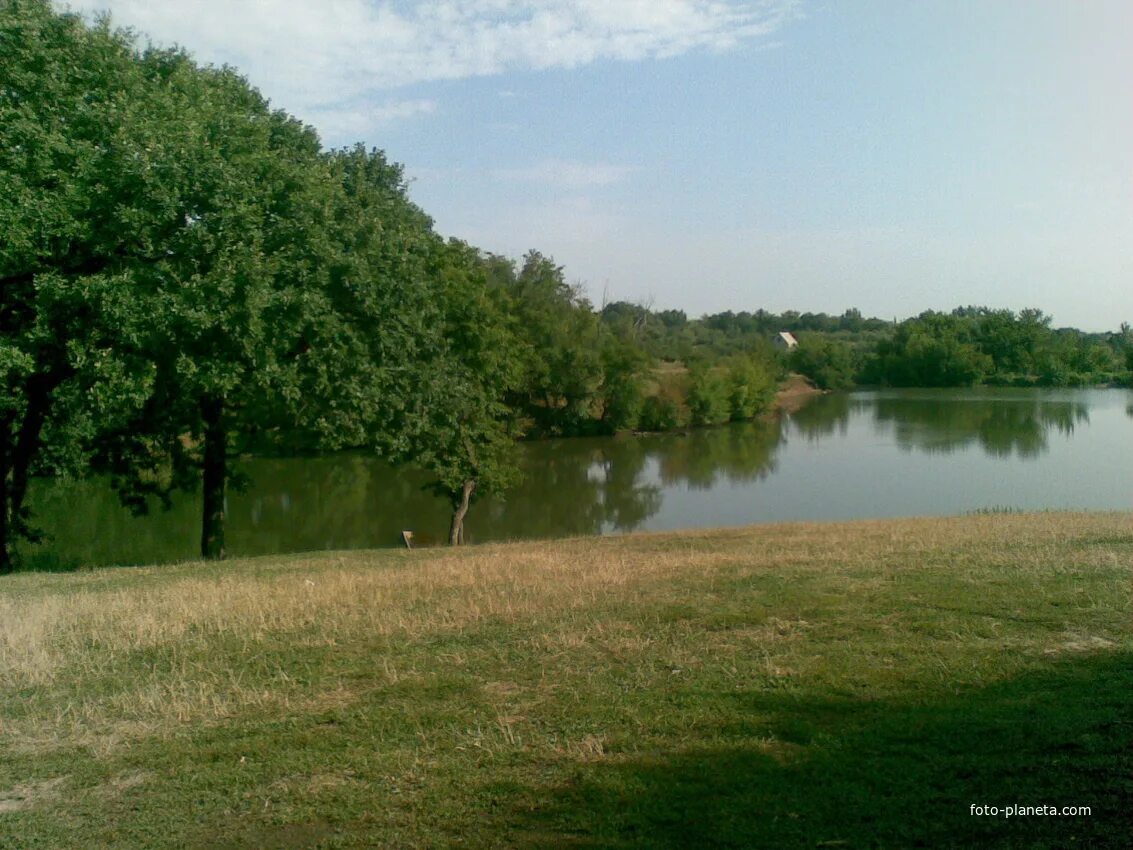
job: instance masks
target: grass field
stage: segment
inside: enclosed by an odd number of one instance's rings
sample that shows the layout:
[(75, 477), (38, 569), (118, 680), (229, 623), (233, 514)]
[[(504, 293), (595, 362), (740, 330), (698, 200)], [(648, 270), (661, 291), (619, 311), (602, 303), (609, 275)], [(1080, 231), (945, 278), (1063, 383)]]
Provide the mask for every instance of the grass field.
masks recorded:
[[(719, 847), (814, 848), (1130, 847), (1133, 836), (1133, 639), (1130, 634), (1133, 520), (1129, 514), (1001, 514), (961, 518), (790, 525), (439, 550), (356, 552), (6, 578), (0, 588), (0, 848)], [(976, 817), (971, 805), (1090, 806), (1089, 816)]]

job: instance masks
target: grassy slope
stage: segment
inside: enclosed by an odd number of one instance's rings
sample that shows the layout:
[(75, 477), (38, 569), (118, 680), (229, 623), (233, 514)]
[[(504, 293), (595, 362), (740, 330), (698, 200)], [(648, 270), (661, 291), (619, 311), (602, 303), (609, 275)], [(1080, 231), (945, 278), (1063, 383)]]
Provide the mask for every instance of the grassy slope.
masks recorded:
[[(1133, 524), (1128, 514), (1045, 514), (805, 525), (487, 546), (461, 551), (363, 552), (10, 578), (0, 588), (0, 847), (40, 848), (556, 847), (1129, 847), (1133, 644), (1129, 630)], [(974, 818), (972, 804), (1091, 805), (1090, 818)]]

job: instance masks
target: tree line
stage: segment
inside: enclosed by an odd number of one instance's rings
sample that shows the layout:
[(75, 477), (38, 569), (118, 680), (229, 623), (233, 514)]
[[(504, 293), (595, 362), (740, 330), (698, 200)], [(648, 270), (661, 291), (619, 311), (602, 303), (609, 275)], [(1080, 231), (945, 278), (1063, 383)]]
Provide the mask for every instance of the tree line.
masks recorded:
[(1037, 309), (1012, 310), (962, 306), (948, 313), (929, 311), (899, 323), (873, 338), (841, 337), (835, 334), (803, 334), (790, 359), (791, 366), (825, 389), (869, 385), (904, 387), (960, 387), (977, 385), (1062, 387), (1071, 386), (1133, 386), (1133, 331), (1124, 322), (1117, 332), (1088, 333), (1072, 328), (1052, 328), (1052, 318)]
[[(900, 322), (864, 317), (854, 307), (837, 316), (819, 313), (726, 312), (690, 319), (680, 310), (653, 311), (620, 301), (602, 309), (603, 321), (625, 324), (631, 319), (640, 330), (639, 339), (646, 352), (658, 362), (685, 363), (693, 369), (717, 366), (735, 355), (759, 352), (763, 362), (804, 374), (822, 389), (847, 389), (858, 386), (955, 387), (978, 385), (1059, 387), (1064, 386), (1133, 385), (1133, 331), (1126, 322), (1115, 332), (1089, 333), (1072, 328), (1054, 328), (1050, 316), (1035, 308), (1016, 311), (978, 306), (959, 307), (949, 312), (928, 311)], [(798, 346), (789, 351), (771, 352), (770, 342), (784, 330), (797, 336)]]

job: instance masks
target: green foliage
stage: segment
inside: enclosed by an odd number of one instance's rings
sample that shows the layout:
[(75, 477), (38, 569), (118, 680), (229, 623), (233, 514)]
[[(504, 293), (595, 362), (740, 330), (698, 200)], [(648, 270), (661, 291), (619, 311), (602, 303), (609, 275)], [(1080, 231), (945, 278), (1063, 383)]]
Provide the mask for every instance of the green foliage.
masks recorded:
[[(638, 320), (641, 327), (639, 339), (642, 346), (657, 359), (675, 362), (713, 364), (729, 356), (754, 352), (770, 357), (770, 342), (780, 331), (819, 333), (857, 342), (868, 342), (891, 330), (890, 323), (879, 319), (863, 319), (859, 310), (851, 308), (841, 316), (788, 311), (778, 315), (765, 310), (737, 313), (730, 311), (689, 320), (682, 311), (647, 312)], [(624, 313), (629, 305), (620, 303), (607, 306), (602, 315)]]
[(717, 369), (699, 368), (690, 372), (689, 388), (687, 398), (691, 424), (697, 426), (721, 424), (730, 420), (732, 411), (731, 386), (730, 376)]
[(201, 469), (204, 483), (203, 554), (223, 556), (223, 493), (230, 477), (226, 456), (249, 447), (233, 440), (251, 440), (265, 434), (298, 434), (322, 424), (322, 411), (337, 406), (349, 381), (336, 383), (337, 392), (318, 392), (320, 334), (311, 330), (330, 322), (341, 327), (326, 275), (333, 257), (324, 220), (333, 203), (334, 178), (321, 157), (315, 133), (282, 113), (269, 111), (266, 102), (231, 70), (201, 69), (181, 53), (161, 52), (139, 57), (153, 103), (148, 114), (162, 117), (148, 148), (170, 151), (170, 161), (161, 165), (165, 181), (155, 187), (171, 206), (176, 227), (169, 228), (160, 253), (136, 272), (146, 288), (148, 323), (136, 346), (156, 375), (145, 406), (121, 428), (98, 435), (99, 464), (112, 472), (128, 503), (141, 509), (156, 480), (155, 467), (175, 466), (170, 482), (186, 484), (191, 469)]
[(499, 258), (493, 258), (490, 270), (492, 281), (506, 290), (516, 322), (521, 330), (519, 354), (523, 376), (517, 389), (509, 395), (509, 404), (530, 422), (538, 433), (553, 435), (571, 435), (585, 432), (592, 420), (603, 378), (603, 369), (598, 342), (598, 320), (588, 301), (582, 296), (580, 288), (566, 283), (562, 268), (536, 251), (530, 251), (518, 272), (513, 264)]
[(644, 385), (650, 364), (650, 359), (644, 350), (629, 341), (606, 336), (603, 340), (601, 352), (602, 380), (600, 391), (602, 411), (600, 420), (601, 430), (607, 433), (637, 427), (645, 400)]
[(521, 381), (522, 365), (517, 356), (520, 342), (506, 316), (510, 305), (506, 292), (488, 285), (488, 266), (477, 250), (456, 240), (435, 245), (433, 275), (439, 285), (442, 348), (432, 353), (426, 370), (418, 377), (422, 384), (417, 394), (413, 442), (407, 456), (436, 476), (436, 489), (457, 505), (466, 482), (474, 482), (473, 497), (504, 490), (518, 481), (519, 473), (515, 458), (513, 415), (504, 399)]
[(750, 419), (770, 408), (778, 382), (774, 366), (765, 358), (750, 354), (734, 356), (711, 368), (700, 366), (690, 370), (685, 400), (689, 413), (689, 422), (694, 425), (712, 425)]
[(163, 115), (150, 113), (157, 96), (125, 39), (103, 26), (88, 29), (76, 17), (56, 14), (45, 1), (9, 1), (0, 6), (0, 231), (0, 433), (0, 572), (10, 567), (12, 542), (35, 535), (24, 500), (30, 473), (85, 469), (94, 432), (107, 424), (118, 424), (144, 403), (155, 378), (153, 365), (139, 353), (152, 320), (149, 282), (143, 272), (162, 252), (164, 236), (181, 225), (167, 192), (153, 188), (166, 182), (151, 165), (167, 152), (148, 148)]
[(0, 7), (0, 118), (0, 177), (7, 190), (0, 199), (0, 225), (7, 234), (0, 255), (0, 365), (5, 382), (0, 395), (0, 569), (7, 568), (11, 541), (32, 534), (23, 500), (30, 471), (94, 466), (112, 474), (126, 504), (143, 511), (149, 495), (163, 496), (205, 474), (206, 528), (222, 529), (229, 453), (366, 445), (400, 458), (422, 442), (424, 398), (435, 416), (461, 419), (471, 404), (467, 380), (439, 395), (428, 377), (447, 354), (446, 332), (460, 345), (460, 324), (446, 320), (433, 263), (436, 242), (429, 220), (407, 200), (401, 172), (379, 153), (357, 149), (323, 154), (313, 132), (268, 104), (232, 70), (199, 67), (180, 51), (135, 52), (130, 37), (53, 12), (48, 4), (29, 0)]
[(870, 374), (879, 383), (900, 386), (940, 387), (949, 386), (969, 386), (980, 382), (993, 368), (993, 360), (972, 342), (970, 324), (959, 317), (930, 312), (899, 325), (891, 338), (878, 343)]
[(690, 412), (681, 395), (670, 387), (663, 387), (658, 394), (649, 396), (644, 399), (639, 419), (639, 426), (642, 430), (655, 432), (673, 430), (685, 427), (690, 423)]
[(749, 420), (769, 409), (774, 399), (777, 383), (776, 377), (770, 365), (764, 360), (754, 356), (740, 356), (731, 359), (726, 365), (727, 369), (726, 377), (729, 396), (729, 418), (733, 421)]
[(789, 363), (793, 370), (808, 377), (818, 387), (825, 390), (848, 389), (855, 384), (857, 370), (853, 351), (847, 343), (819, 335), (809, 334), (801, 336), (798, 345), (790, 352)]
[(968, 307), (955, 309), (951, 314), (925, 313), (898, 326), (891, 337), (877, 342), (872, 360), (863, 368), (862, 381), (905, 386), (960, 386), (981, 383), (1023, 386), (1033, 385), (1064, 386), (1121, 382), (1123, 375), (1123, 336), (1114, 334), (1088, 334), (1072, 329), (1050, 329), (1050, 318), (1038, 310), (1028, 309), (1016, 314), (1008, 310)]

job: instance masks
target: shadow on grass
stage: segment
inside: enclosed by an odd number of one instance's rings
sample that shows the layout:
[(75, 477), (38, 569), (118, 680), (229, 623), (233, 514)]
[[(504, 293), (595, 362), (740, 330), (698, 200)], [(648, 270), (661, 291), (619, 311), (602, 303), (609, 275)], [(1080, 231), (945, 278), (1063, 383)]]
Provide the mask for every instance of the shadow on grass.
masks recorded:
[[(869, 848), (1128, 848), (1133, 846), (1133, 654), (1081, 656), (1053, 663), (1052, 668), (988, 687), (910, 703), (872, 701), (867, 698), (808, 699), (781, 692), (756, 692), (724, 697), (737, 700), (737, 723), (715, 730), (717, 747), (622, 760), (615, 754), (601, 761), (580, 765), (569, 783), (525, 793), (509, 819), (510, 846), (544, 847), (767, 848), (824, 847)], [(1090, 806), (1090, 816), (973, 817), (971, 805), (1009, 806)]]

